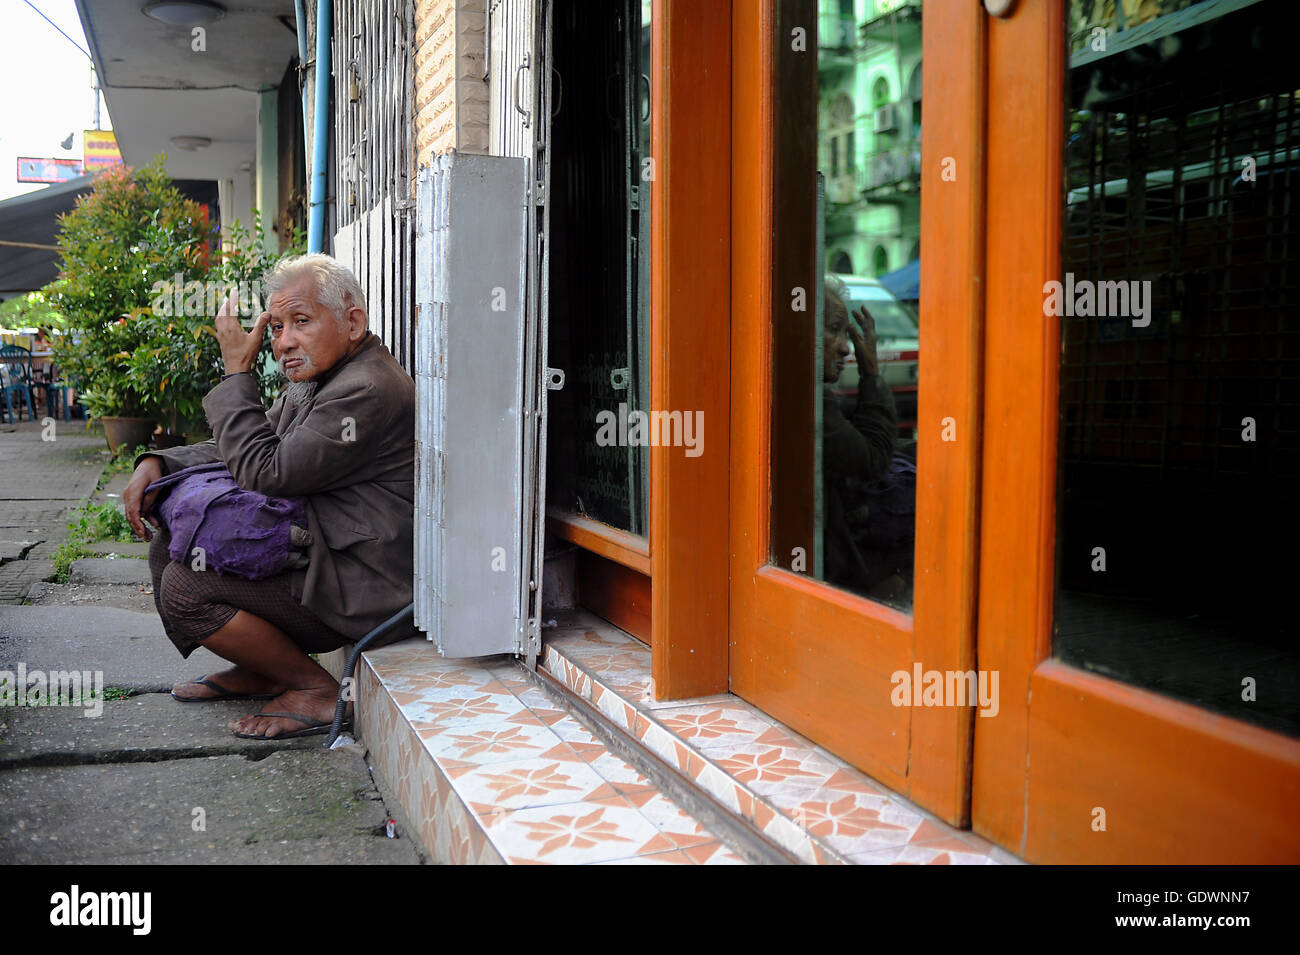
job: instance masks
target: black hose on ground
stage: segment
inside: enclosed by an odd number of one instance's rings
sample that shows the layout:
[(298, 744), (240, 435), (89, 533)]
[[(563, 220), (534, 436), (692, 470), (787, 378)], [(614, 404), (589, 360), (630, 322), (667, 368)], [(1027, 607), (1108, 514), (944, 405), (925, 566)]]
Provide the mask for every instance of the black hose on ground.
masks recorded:
[(409, 627), (413, 622), (414, 603), (412, 603), (367, 634), (355, 644), (346, 662), (340, 682), (340, 689), (330, 733), (325, 746), (331, 747), (340, 734), (347, 703), (345, 692), (362, 652), (381, 638), (387, 636), (396, 628), (405, 625)]

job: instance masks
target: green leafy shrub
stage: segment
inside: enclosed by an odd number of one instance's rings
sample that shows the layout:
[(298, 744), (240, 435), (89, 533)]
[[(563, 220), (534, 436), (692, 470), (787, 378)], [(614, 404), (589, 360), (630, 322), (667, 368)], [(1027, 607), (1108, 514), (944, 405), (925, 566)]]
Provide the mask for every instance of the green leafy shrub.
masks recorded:
[[(67, 319), (67, 331), (55, 345), (55, 362), (80, 389), (79, 397), (91, 418), (113, 415), (154, 417), (175, 434), (207, 430), (201, 401), (220, 379), (222, 364), (214, 329), (215, 314), (225, 299), (222, 288), (239, 287), (253, 293), (282, 256), (267, 251), (261, 217), (255, 211), (252, 229), (234, 223), (229, 248), (221, 254), (216, 235), (206, 233), (199, 205), (183, 197), (164, 172), (164, 155), (137, 171), (119, 165), (96, 176), (92, 190), (63, 219), (58, 241), (62, 258), (60, 278), (44, 290), (46, 300)], [(255, 370), (264, 403), (275, 400), (279, 387), (268, 351)], [(295, 228), (285, 255), (305, 252), (305, 235)], [(254, 320), (264, 303), (247, 294), (244, 298)]]
[[(247, 320), (254, 320), (266, 304), (260, 298), (261, 282), (282, 256), (267, 252), (260, 214), (255, 210), (252, 231), (236, 222), (232, 229), (231, 247), (207, 274), (207, 291), (195, 285), (177, 290), (175, 277), (155, 283), (151, 308), (137, 320), (143, 341), (129, 362), (130, 371), (144, 392), (156, 397), (159, 417), (172, 433), (195, 432), (205, 429), (206, 421), (202, 401), (223, 373), (220, 348), (214, 333), (215, 316), (231, 289), (236, 290)], [(268, 406), (277, 397), (280, 386), (268, 350), (254, 370), (263, 402)], [(296, 233), (287, 254), (300, 254), (304, 248), (301, 233)], [(204, 306), (198, 315), (187, 303), (202, 293)], [(178, 296), (182, 307), (176, 308)]]
[(73, 210), (62, 216), (58, 243), (62, 259), (59, 280), (44, 289), (51, 304), (67, 318), (68, 331), (55, 345), (55, 361), (80, 388), (89, 415), (147, 416), (157, 412), (160, 403), (132, 371), (131, 358), (147, 339), (148, 329), (141, 326), (140, 317), (148, 312), (151, 289), (156, 281), (180, 273), (187, 278), (200, 278), (206, 271), (203, 260), (205, 235), (200, 206), (182, 196), (163, 170), (164, 156), (135, 172), (125, 166), (114, 166), (95, 176), (91, 193), (80, 198)]
[(42, 291), (34, 291), (25, 295), (17, 296), (0, 303), (0, 327), (13, 329), (24, 328), (44, 328), (63, 329), (67, 323), (66, 317), (52, 305), (46, 292)]
[(79, 559), (91, 556), (86, 544), (101, 541), (128, 543), (134, 540), (131, 529), (124, 512), (118, 505), (111, 503), (98, 504), (87, 501), (79, 507), (68, 524), (69, 538), (55, 550), (51, 557), (55, 570), (50, 579), (57, 583), (67, 583), (72, 563)]

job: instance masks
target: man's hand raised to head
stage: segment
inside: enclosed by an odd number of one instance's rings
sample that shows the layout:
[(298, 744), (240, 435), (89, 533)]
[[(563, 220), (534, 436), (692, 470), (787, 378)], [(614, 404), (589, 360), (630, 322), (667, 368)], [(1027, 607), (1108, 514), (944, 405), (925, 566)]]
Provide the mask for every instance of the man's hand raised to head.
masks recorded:
[[(874, 376), (879, 374), (877, 350), (877, 336), (874, 319), (864, 304), (851, 314), (848, 330), (854, 349), (860, 376)], [(866, 391), (860, 388), (860, 394)]]
[(251, 331), (246, 333), (240, 323), (238, 315), (238, 295), (233, 290), (215, 318), (215, 333), (221, 349), (226, 375), (250, 371), (264, 341), (264, 333), (271, 316), (269, 312), (262, 312)]

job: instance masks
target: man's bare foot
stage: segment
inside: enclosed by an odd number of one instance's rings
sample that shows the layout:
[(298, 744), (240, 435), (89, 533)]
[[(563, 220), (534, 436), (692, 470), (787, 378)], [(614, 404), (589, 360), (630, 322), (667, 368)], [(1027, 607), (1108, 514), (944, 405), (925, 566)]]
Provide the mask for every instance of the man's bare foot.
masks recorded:
[(172, 696), (180, 701), (190, 702), (255, 697), (270, 699), (284, 691), (284, 687), (249, 670), (237, 666), (199, 678), (206, 682), (190, 681), (177, 683), (172, 686)]
[[(286, 691), (264, 705), (263, 713), (296, 714), (310, 718), (317, 723), (328, 723), (333, 719), (339, 688), (336, 682), (331, 681), (332, 685)], [(302, 721), (283, 717), (273, 717), (251, 714), (227, 724), (232, 732), (253, 736), (272, 738), (304, 729), (310, 725)]]

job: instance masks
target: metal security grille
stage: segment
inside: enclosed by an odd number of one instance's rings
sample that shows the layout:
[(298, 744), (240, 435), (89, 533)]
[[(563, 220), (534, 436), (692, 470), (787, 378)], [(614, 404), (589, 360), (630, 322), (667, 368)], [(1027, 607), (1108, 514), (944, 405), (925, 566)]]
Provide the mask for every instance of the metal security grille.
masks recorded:
[[(1063, 464), (1157, 470), (1162, 481), (1171, 469), (1208, 475), (1297, 473), (1300, 454), (1300, 207), (1292, 194), (1300, 182), (1300, 107), (1291, 88), (1267, 88), (1268, 76), (1250, 76), (1226, 65), (1195, 78), (1149, 66), (1144, 70), (1127, 69), (1122, 53), (1114, 69), (1074, 70), (1076, 101), (1086, 107), (1070, 114), (1063, 270), (1078, 280), (1151, 282), (1150, 325), (1138, 328), (1129, 317), (1064, 317), (1061, 376)], [(1257, 440), (1242, 441), (1245, 418), (1256, 422)]]
[(538, 0), (488, 0), (488, 54), (490, 93), (489, 140), (492, 155), (532, 159), (538, 119), (534, 87), (537, 72), (541, 69), (536, 41)]
[(412, 145), (414, 8), (412, 0), (336, 0), (334, 14), (334, 80), (332, 92), (335, 121), (333, 200), (336, 256), (351, 265), (368, 297), (372, 328), (408, 372), (413, 372), (414, 326), (414, 181)]

